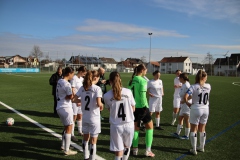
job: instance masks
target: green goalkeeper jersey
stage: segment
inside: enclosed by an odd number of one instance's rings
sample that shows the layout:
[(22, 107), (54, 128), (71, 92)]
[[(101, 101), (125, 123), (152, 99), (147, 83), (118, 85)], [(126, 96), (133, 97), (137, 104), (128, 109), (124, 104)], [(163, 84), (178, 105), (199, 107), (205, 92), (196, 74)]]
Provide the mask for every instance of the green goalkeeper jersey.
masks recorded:
[(132, 81), (131, 86), (130, 84), (128, 88), (131, 89), (132, 92), (135, 100), (136, 102), (136, 106), (134, 107), (138, 108), (140, 108), (147, 107), (148, 109), (148, 104), (146, 95), (147, 89), (147, 81), (141, 76), (135, 76)]

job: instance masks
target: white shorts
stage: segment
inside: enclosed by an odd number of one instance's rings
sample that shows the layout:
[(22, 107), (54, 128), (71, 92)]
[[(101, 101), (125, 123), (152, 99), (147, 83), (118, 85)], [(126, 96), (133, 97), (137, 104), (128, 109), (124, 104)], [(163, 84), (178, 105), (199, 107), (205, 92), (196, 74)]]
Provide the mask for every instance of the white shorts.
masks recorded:
[(122, 151), (124, 150), (124, 146), (129, 147), (131, 147), (134, 134), (134, 122), (130, 122), (125, 124), (119, 125), (110, 125), (110, 150), (113, 151)]
[(161, 112), (163, 110), (162, 105), (162, 97), (149, 97), (149, 111), (152, 112)]
[(57, 110), (57, 112), (63, 125), (66, 126), (72, 125), (73, 123), (73, 110), (70, 106), (69, 108), (61, 108)]
[(78, 110), (79, 106), (78, 108), (77, 103), (72, 103), (73, 113), (73, 115), (77, 115)]
[(206, 124), (208, 119), (209, 113), (209, 108), (204, 108), (200, 109), (190, 109), (190, 120), (189, 120), (191, 124), (199, 125), (199, 123), (204, 124)]
[(175, 108), (180, 108), (180, 106), (181, 98), (179, 97), (175, 97), (174, 95), (173, 106)]
[(78, 108), (78, 110), (77, 114), (82, 114), (82, 110), (80, 105)]
[(91, 137), (98, 137), (98, 134), (101, 133), (101, 122), (99, 117), (99, 121), (97, 121), (94, 123), (90, 123), (83, 121), (82, 122), (82, 130), (83, 134), (90, 134)]
[(184, 116), (185, 115), (190, 116), (190, 108), (185, 104), (181, 104), (181, 108), (179, 114), (179, 116)]

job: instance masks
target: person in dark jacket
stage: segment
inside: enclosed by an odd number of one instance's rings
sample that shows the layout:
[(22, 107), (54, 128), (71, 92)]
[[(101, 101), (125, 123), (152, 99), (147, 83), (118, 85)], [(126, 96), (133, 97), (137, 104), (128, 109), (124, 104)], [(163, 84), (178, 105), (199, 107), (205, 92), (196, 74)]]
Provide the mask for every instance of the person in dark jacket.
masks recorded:
[(53, 74), (52, 75), (50, 79), (49, 80), (49, 84), (52, 85), (52, 94), (54, 98), (54, 114), (57, 114), (56, 108), (57, 106), (56, 89), (56, 88), (58, 80), (62, 78), (62, 67), (58, 67), (57, 70), (57, 72)]
[[(107, 85), (109, 85), (110, 84), (108, 79), (107, 81), (104, 76), (105, 72), (105, 69), (101, 67), (98, 69), (99, 75), (100, 73), (100, 77), (98, 83), (96, 85), (100, 87), (102, 91), (103, 96), (107, 91), (106, 86)], [(102, 102), (104, 105), (104, 101), (102, 97)], [(102, 118), (101, 116), (101, 120), (104, 120), (103, 116)]]

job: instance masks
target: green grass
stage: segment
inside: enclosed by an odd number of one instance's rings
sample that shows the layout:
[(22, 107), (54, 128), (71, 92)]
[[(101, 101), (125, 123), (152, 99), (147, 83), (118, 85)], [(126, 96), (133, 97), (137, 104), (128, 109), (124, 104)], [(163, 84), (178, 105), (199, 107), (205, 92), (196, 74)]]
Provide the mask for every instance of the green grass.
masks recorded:
[[(83, 154), (79, 153), (75, 156), (65, 157), (60, 149), (60, 140), (14, 113), (3, 106), (0, 105), (0, 159), (83, 159)], [(10, 106), (45, 126), (60, 134), (63, 128), (59, 118), (53, 115), (53, 98), (51, 94), (51, 87), (48, 82), (51, 73), (40, 73), (36, 74), (0, 74), (0, 101)], [(207, 133), (207, 139), (209, 139), (240, 120), (240, 114), (239, 110), (240, 104), (240, 100), (239, 96), (240, 86), (234, 86), (231, 82), (240, 82), (240, 78), (230, 77), (212, 77), (208, 76), (208, 82), (213, 87), (210, 96), (210, 114), (206, 129)], [(152, 149), (156, 155), (156, 159), (175, 159), (186, 153), (191, 146), (189, 141), (178, 140), (170, 136), (170, 133), (175, 132), (177, 126), (169, 126), (172, 118), (173, 83), (174, 75), (165, 75), (163, 74), (161, 78), (163, 81), (165, 93), (163, 100), (163, 111), (161, 114), (161, 123), (165, 130), (163, 131), (154, 130), (154, 139)], [(210, 142), (205, 147), (205, 153), (200, 153), (196, 156), (187, 155), (183, 159), (240, 159), (240, 155), (239, 151), (240, 145), (240, 124), (239, 124)], [(104, 110), (102, 114), (105, 119), (102, 123), (102, 132), (99, 136), (97, 147), (97, 154), (106, 159), (113, 159), (114, 155), (109, 149), (109, 134), (108, 111)], [(144, 134), (141, 131), (139, 145), (139, 157), (134, 157), (130, 156), (130, 159), (141, 159), (145, 158), (144, 154), (145, 150)], [(123, 86), (127, 86), (128, 82), (132, 74), (121, 73)], [(6, 126), (5, 122), (8, 117), (13, 117), (16, 123), (10, 127)], [(190, 76), (191, 83), (194, 83), (194, 77)], [(146, 75), (151, 79), (152, 75)], [(23, 77), (25, 76), (32, 76), (30, 77)]]

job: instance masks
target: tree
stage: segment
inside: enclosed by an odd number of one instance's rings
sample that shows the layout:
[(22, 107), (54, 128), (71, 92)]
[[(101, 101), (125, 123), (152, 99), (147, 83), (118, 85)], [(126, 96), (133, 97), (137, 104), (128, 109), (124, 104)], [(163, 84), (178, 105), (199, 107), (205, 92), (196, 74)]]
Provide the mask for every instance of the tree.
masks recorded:
[(208, 52), (206, 57), (205, 57), (203, 61), (204, 63), (205, 65), (206, 63), (205, 68), (206, 72), (210, 75), (211, 73), (211, 76), (213, 72), (213, 68), (212, 64), (214, 63), (214, 59), (212, 55), (212, 54), (209, 53), (211, 52)]
[(32, 56), (38, 59), (42, 57), (43, 57), (43, 53), (40, 48), (39, 46), (35, 45), (34, 46), (30, 54), (30, 56)]

